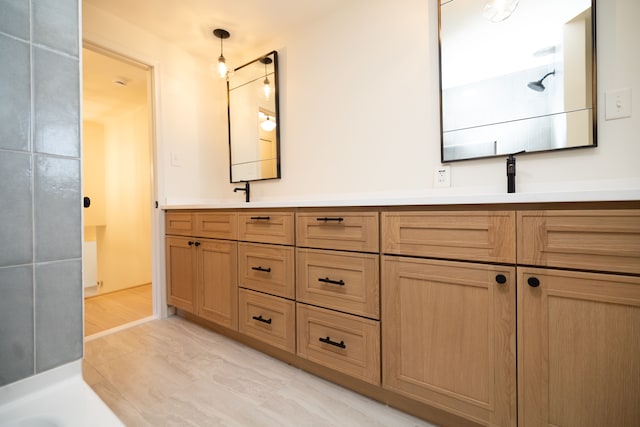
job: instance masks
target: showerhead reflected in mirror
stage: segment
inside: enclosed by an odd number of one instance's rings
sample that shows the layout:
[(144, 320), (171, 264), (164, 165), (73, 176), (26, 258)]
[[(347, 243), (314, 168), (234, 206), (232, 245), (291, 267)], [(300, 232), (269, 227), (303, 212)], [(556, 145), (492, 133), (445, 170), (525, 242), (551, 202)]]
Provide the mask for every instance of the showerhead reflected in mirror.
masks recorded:
[(547, 77), (551, 75), (555, 75), (555, 70), (553, 70), (553, 71), (546, 74), (539, 80), (530, 82), (528, 83), (528, 87), (533, 90), (539, 92), (543, 92), (545, 89), (543, 82)]
[[(594, 19), (596, 0), (484, 0), (441, 0), (439, 9), (440, 27), (440, 62), (442, 162), (506, 155), (523, 150), (527, 153), (577, 147), (592, 147), (596, 144)], [(488, 11), (496, 12), (492, 19), (487, 15)]]
[(273, 51), (234, 70), (227, 80), (230, 159), (230, 179), (232, 183), (280, 178), (280, 157), (277, 52)]

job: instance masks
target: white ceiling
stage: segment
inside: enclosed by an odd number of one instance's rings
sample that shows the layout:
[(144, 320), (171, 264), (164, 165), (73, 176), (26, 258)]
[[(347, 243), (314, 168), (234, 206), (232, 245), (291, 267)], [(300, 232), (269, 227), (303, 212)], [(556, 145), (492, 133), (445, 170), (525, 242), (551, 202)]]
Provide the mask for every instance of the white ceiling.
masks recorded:
[(221, 40), (212, 35), (213, 29), (222, 28), (230, 32), (231, 37), (224, 41), (224, 53), (241, 52), (269, 41), (278, 35), (305, 24), (331, 12), (340, 6), (344, 0), (109, 0), (83, 0), (83, 4), (91, 5), (131, 23), (155, 35), (179, 46), (190, 53), (206, 58), (218, 58)]
[(148, 100), (149, 74), (147, 68), (108, 55), (84, 48), (83, 53), (83, 119), (98, 122), (103, 121), (113, 114), (138, 107), (145, 104)]
[[(315, 20), (339, 7), (343, 0), (83, 0), (83, 5), (90, 5), (122, 19), (196, 56), (215, 62), (220, 52), (220, 40), (212, 35), (213, 29), (222, 28), (230, 32), (230, 38), (224, 40), (224, 54), (228, 58), (266, 43), (281, 34)], [(99, 121), (113, 111), (138, 105), (147, 99), (147, 84), (144, 70), (83, 48), (83, 117), (87, 120)], [(128, 86), (117, 85), (112, 82), (121, 76), (128, 80)]]

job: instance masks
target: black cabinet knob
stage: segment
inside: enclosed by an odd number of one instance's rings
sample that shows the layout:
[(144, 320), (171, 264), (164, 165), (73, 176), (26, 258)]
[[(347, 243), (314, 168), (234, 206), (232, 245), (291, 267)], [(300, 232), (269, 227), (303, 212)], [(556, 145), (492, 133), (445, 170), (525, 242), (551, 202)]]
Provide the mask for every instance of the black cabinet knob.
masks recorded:
[(193, 241), (188, 241), (188, 245), (191, 246), (192, 246), (196, 243)]
[(86, 208), (90, 207), (91, 201), (89, 197), (85, 196), (83, 199), (83, 207)]
[(495, 279), (498, 284), (504, 284), (508, 281), (507, 280), (506, 276), (502, 274), (497, 274), (499, 275), (496, 275)]
[(530, 277), (527, 281), (528, 285), (532, 287), (538, 287), (540, 284), (540, 282), (538, 278), (534, 277)]

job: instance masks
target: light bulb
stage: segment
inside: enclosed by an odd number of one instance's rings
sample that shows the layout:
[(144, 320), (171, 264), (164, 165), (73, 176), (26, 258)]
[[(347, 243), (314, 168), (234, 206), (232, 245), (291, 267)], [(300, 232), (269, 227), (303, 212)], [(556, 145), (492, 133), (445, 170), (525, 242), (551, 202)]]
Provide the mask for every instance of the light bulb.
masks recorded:
[(276, 125), (275, 121), (271, 121), (269, 116), (267, 116), (267, 119), (261, 123), (260, 127), (261, 126), (263, 130), (267, 131), (271, 131), (275, 129)]
[(486, 4), (483, 12), (483, 16), (488, 20), (492, 22), (499, 22), (509, 18), (516, 8), (519, 0), (489, 0)]
[(220, 55), (218, 59), (218, 71), (219, 75), (223, 78), (226, 77), (227, 73), (227, 69), (226, 62), (224, 56)]
[(263, 89), (264, 91), (264, 95), (267, 100), (269, 99), (271, 92), (270, 81), (265, 77)]

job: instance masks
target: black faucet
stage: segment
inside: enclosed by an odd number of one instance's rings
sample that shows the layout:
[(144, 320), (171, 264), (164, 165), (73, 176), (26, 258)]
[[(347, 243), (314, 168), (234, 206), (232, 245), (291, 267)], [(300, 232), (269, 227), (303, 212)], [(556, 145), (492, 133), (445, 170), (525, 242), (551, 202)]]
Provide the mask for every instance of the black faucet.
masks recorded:
[(238, 187), (234, 188), (234, 192), (240, 191), (244, 191), (245, 193), (245, 201), (248, 203), (250, 200), (250, 185), (249, 181), (245, 181), (245, 187)]
[(525, 152), (527, 150), (523, 150), (516, 153), (509, 154), (509, 155), (506, 161), (507, 186), (507, 193), (515, 193), (516, 189), (515, 181), (516, 173), (516, 160), (515, 155), (520, 154)]

